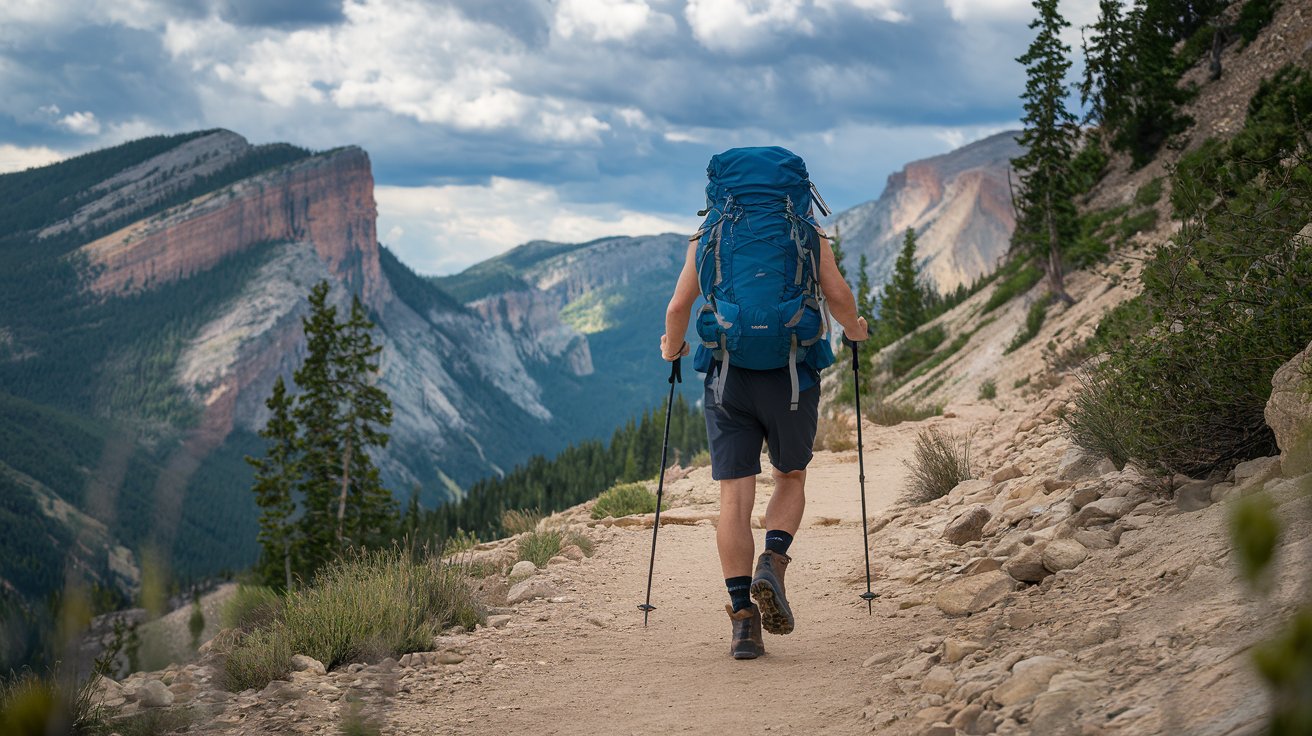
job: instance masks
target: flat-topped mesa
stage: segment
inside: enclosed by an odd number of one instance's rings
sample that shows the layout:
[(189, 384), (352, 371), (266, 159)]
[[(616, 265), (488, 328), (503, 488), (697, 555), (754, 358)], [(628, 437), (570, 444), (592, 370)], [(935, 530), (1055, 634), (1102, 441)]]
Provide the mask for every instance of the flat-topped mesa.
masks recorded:
[(88, 287), (99, 295), (146, 289), (205, 271), (224, 258), (263, 242), (310, 241), (330, 271), (371, 306), (380, 306), (385, 288), (379, 264), (373, 182), (368, 154), (356, 146), (330, 151), (235, 183), (89, 243), (77, 251), (86, 256), (92, 277)]

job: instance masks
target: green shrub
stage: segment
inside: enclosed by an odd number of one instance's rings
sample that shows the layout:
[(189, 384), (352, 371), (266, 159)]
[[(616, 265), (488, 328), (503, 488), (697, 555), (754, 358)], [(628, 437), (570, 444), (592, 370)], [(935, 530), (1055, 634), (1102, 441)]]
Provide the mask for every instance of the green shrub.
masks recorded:
[(708, 467), (711, 463), (711, 459), (709, 451), (705, 449), (700, 450), (689, 460), (688, 467), (693, 468)]
[(822, 411), (819, 417), (814, 445), (815, 449), (836, 452), (851, 450), (856, 448), (855, 438), (847, 423), (842, 420), (834, 411)]
[(869, 408), (863, 407), (864, 418), (876, 424), (883, 426), (892, 426), (909, 421), (919, 421), (942, 413), (942, 406), (928, 404), (920, 405), (878, 399), (871, 402)]
[(935, 325), (914, 333), (907, 337), (895, 348), (889, 359), (889, 369), (891, 374), (896, 377), (906, 374), (913, 368), (933, 354), (934, 349), (943, 342), (947, 334), (941, 325)]
[(1276, 10), (1280, 5), (1280, 0), (1248, 0), (1241, 9), (1235, 27), (1242, 39), (1245, 46), (1253, 42), (1259, 34), (1272, 20)]
[(444, 541), (443, 554), (456, 554), (467, 551), (478, 545), (480, 541), (478, 537), (475, 533), (467, 531), (457, 528), (454, 534), (451, 535)]
[(1030, 376), (1025, 376), (1025, 377), (1015, 380), (1013, 384), (1013, 388), (1018, 389), (1022, 388), (1028, 385), (1030, 381)]
[(656, 496), (648, 490), (645, 484), (638, 482), (614, 485), (599, 496), (591, 512), (592, 519), (600, 519), (608, 516), (619, 517), (634, 514), (654, 513), (656, 509)]
[(1037, 335), (1043, 324), (1051, 297), (1045, 295), (1031, 304), (1027, 312), (1025, 325), (1013, 338), (1005, 350), (1008, 354), (1020, 348)]
[(1159, 215), (1157, 209), (1148, 209), (1135, 215), (1127, 217), (1118, 224), (1117, 231), (1122, 239), (1127, 239), (1138, 233), (1153, 229), (1156, 225)]
[(1241, 460), (1272, 454), (1278, 449), (1263, 415), (1275, 370), (1312, 340), (1312, 258), (1307, 257), (1309, 244), (1294, 235), (1306, 225), (1312, 206), (1312, 171), (1298, 130), (1312, 126), (1312, 73), (1287, 67), (1262, 86), (1251, 102), (1245, 127), (1230, 142), (1209, 142), (1182, 159), (1172, 179), (1172, 204), (1183, 224), (1178, 234), (1153, 252), (1142, 272), (1142, 305), (1127, 307), (1120, 320), (1133, 327), (1086, 380), (1067, 423), (1076, 442), (1121, 464), (1132, 459), (1148, 470), (1199, 476)]
[(363, 553), (328, 566), (319, 573), (312, 587), (289, 594), (278, 618), (240, 637), (226, 653), (225, 684), (232, 691), (261, 687), (288, 674), (292, 655), (303, 654), (323, 662), (330, 669), (347, 663), (372, 661), (430, 648), (433, 636), (454, 623), (471, 627), (483, 617), (465, 573), (460, 567), (431, 559), (415, 562), (397, 551)]
[(958, 437), (932, 427), (921, 431), (917, 436), (913, 460), (903, 460), (911, 475), (905, 497), (913, 503), (925, 503), (944, 496), (959, 483), (972, 477), (969, 436)]
[(1160, 199), (1163, 192), (1163, 179), (1160, 177), (1155, 177), (1143, 186), (1138, 189), (1134, 197), (1134, 202), (1136, 206), (1143, 207), (1150, 207), (1156, 204)]
[(531, 561), (538, 567), (545, 567), (550, 559), (560, 554), (562, 549), (571, 544), (577, 546), (587, 555), (591, 555), (594, 545), (588, 537), (579, 533), (557, 529), (550, 529), (529, 533), (520, 538), (517, 543), (517, 561), (524, 560)]
[(220, 617), (223, 627), (249, 631), (272, 622), (281, 610), (284, 602), (283, 597), (271, 588), (263, 586), (240, 584), (235, 592), (223, 606)]
[(1008, 302), (1015, 297), (1028, 291), (1041, 280), (1043, 274), (1041, 270), (1033, 265), (1028, 264), (1021, 267), (1013, 274), (999, 282), (985, 304), (982, 313), (988, 313)]
[(515, 535), (534, 531), (542, 517), (535, 511), (512, 509), (503, 512), (501, 516), (501, 525), (504, 532), (508, 535)]
[(978, 397), (982, 400), (992, 400), (996, 398), (997, 394), (997, 389), (995, 381), (991, 378), (985, 380), (980, 384)]

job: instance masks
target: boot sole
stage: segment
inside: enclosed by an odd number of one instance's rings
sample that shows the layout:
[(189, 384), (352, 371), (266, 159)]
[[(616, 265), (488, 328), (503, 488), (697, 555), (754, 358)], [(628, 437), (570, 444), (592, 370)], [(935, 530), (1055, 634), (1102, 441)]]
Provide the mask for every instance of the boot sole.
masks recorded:
[(733, 652), (732, 657), (736, 660), (748, 660), (757, 658), (764, 653), (748, 652)]
[(762, 617), (762, 626), (767, 632), (778, 635), (790, 634), (794, 630), (795, 620), (783, 599), (777, 596), (773, 585), (768, 580), (760, 579), (751, 583), (750, 594), (756, 601)]

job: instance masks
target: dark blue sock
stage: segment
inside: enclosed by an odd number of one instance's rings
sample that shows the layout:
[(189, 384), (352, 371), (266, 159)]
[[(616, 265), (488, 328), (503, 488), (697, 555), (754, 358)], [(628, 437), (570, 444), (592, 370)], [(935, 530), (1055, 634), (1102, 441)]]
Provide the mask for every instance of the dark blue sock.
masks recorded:
[(765, 548), (782, 555), (787, 555), (788, 550), (793, 540), (793, 536), (786, 532), (779, 530), (770, 530), (766, 532), (765, 543)]
[(739, 577), (726, 578), (725, 582), (730, 596), (733, 609), (736, 612), (751, 605), (750, 594), (751, 576), (737, 576)]

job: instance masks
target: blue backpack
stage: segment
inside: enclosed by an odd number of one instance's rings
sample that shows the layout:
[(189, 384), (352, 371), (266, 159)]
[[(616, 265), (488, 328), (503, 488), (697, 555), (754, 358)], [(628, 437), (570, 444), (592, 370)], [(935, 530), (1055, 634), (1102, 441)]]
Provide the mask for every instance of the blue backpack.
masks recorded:
[(829, 319), (819, 284), (820, 230), (813, 216), (813, 203), (826, 217), (830, 211), (811, 182), (802, 158), (782, 147), (735, 148), (713, 156), (708, 166), (707, 207), (699, 214), (706, 217), (694, 238), (697, 242), (696, 261), (699, 284), (705, 303), (697, 315), (696, 329), (706, 353), (721, 365), (713, 386), (716, 403), (721, 405), (729, 364), (754, 371), (789, 367), (792, 384), (790, 408), (796, 411), (799, 398), (797, 364), (804, 361), (817, 370), (832, 364), (834, 358), (828, 343)]

